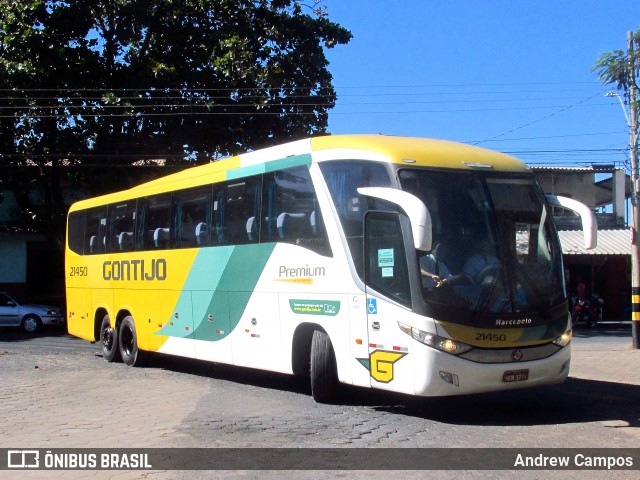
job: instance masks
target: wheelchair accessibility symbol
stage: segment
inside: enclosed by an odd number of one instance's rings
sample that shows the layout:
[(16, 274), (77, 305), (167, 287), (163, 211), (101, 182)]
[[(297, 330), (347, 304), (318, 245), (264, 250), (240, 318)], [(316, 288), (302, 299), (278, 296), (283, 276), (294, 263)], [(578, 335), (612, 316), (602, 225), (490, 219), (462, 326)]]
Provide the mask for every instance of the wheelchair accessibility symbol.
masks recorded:
[(367, 298), (367, 310), (369, 315), (377, 314), (377, 299), (373, 298), (369, 298), (368, 300)]

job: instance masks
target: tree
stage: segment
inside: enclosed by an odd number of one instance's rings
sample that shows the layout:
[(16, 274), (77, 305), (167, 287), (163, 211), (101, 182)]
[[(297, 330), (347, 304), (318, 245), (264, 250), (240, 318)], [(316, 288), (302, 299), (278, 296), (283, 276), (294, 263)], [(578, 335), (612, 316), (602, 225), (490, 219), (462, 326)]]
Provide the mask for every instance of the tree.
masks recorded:
[[(637, 155), (638, 117), (640, 111), (637, 104), (637, 99), (635, 94), (638, 90), (637, 80), (640, 75), (640, 29), (634, 34), (629, 31), (628, 45), (629, 47), (627, 51), (621, 50), (616, 50), (603, 53), (591, 70), (598, 73), (600, 81), (605, 85), (615, 85), (617, 89), (623, 92), (623, 94), (631, 108), (631, 112), (635, 112), (634, 118), (628, 118), (631, 139), (630, 142), (631, 156)], [(634, 172), (632, 167), (632, 176), (637, 177), (637, 172)]]
[[(638, 61), (640, 58), (640, 48), (636, 48), (630, 57), (628, 52), (623, 50), (615, 50), (612, 52), (603, 52), (591, 70), (598, 73), (600, 81), (605, 85), (615, 84), (617, 88), (627, 94), (631, 85), (630, 65), (635, 65), (635, 73), (634, 77), (637, 79), (639, 75), (638, 68), (640, 68)], [(637, 47), (640, 47), (640, 29), (633, 36), (633, 40)]]
[[(351, 33), (328, 19), (326, 9), (316, 3), (310, 6), (287, 0), (7, 0), (0, 4), (0, 163), (0, 187), (18, 192), (26, 227), (50, 233), (62, 244), (66, 209), (63, 186), (82, 186), (90, 195), (121, 189), (135, 171), (131, 164), (160, 158), (169, 166), (181, 166), (210, 161), (227, 155), (326, 132), (329, 110), (334, 106), (336, 97), (324, 49), (349, 42)], [(43, 195), (40, 202), (33, 201), (34, 186)]]

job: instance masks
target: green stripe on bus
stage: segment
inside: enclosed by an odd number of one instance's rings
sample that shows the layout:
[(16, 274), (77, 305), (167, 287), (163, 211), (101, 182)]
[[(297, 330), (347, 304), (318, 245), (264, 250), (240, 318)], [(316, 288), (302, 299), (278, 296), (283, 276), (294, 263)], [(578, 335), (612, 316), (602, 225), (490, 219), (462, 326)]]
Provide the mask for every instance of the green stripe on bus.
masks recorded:
[(311, 165), (311, 154), (303, 154), (301, 155), (296, 155), (272, 162), (265, 163), (265, 173), (267, 173), (282, 169), (290, 168), (303, 165)]
[(227, 180), (231, 180), (238, 179), (260, 174), (272, 172), (278, 170), (304, 165), (309, 165), (311, 162), (311, 154), (303, 154), (301, 155), (297, 155), (256, 165), (252, 165), (238, 168), (227, 172)]
[[(184, 330), (184, 324), (175, 320), (173, 325), (167, 324), (157, 334), (175, 337), (212, 341), (217, 341), (229, 335), (238, 324), (268, 260), (275, 247), (275, 243), (267, 243), (224, 247), (203, 248), (198, 252), (175, 308), (173, 312), (192, 312), (193, 325), (191, 330)], [(230, 293), (233, 297), (233, 302), (228, 301)]]

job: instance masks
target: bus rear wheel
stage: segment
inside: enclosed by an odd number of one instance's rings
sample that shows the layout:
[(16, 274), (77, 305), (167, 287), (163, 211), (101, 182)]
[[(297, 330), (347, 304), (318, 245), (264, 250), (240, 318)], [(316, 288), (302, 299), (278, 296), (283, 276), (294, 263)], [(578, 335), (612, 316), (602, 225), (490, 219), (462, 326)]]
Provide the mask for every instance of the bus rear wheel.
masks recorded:
[(312, 395), (315, 401), (319, 403), (332, 403), (336, 401), (338, 386), (338, 380), (335, 354), (329, 336), (324, 332), (317, 330), (313, 334), (311, 348), (310, 370)]
[(108, 315), (105, 315), (102, 321), (100, 329), (100, 340), (103, 358), (109, 362), (121, 361), (120, 352), (118, 343), (118, 330), (111, 328), (110, 320)]
[(141, 366), (144, 362), (145, 352), (139, 350), (137, 343), (137, 336), (134, 322), (132, 316), (127, 316), (122, 321), (118, 328), (118, 344), (123, 363), (129, 366)]

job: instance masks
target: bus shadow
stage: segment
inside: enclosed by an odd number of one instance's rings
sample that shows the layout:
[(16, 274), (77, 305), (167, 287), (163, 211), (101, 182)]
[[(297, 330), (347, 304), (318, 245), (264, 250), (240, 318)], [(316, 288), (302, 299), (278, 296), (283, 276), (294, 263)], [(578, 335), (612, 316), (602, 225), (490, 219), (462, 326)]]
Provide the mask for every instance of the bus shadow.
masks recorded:
[(401, 405), (386, 406), (380, 405), (372, 407), (377, 410), (406, 415), (457, 425), (494, 426), (522, 426), (551, 425), (608, 421), (619, 421), (627, 424), (622, 426), (613, 426), (609, 428), (640, 428), (640, 411), (637, 406), (640, 402), (640, 385), (634, 385), (596, 380), (569, 378), (563, 385), (454, 397), (432, 398), (413, 398)]
[[(574, 378), (570, 377), (564, 384), (545, 387), (452, 397), (427, 398), (349, 386), (341, 386), (338, 399), (331, 409), (343, 406), (368, 408), (377, 411), (458, 425), (493, 426), (525, 426), (582, 423), (605, 421), (620, 421), (626, 423), (623, 427), (613, 426), (609, 428), (640, 428), (640, 385)], [(263, 388), (309, 396), (311, 392), (308, 378), (180, 358), (158, 355), (149, 361), (148, 366)]]
[(307, 395), (311, 395), (309, 379), (290, 375), (224, 364), (158, 354), (153, 354), (145, 363), (145, 367), (165, 369), (170, 371), (227, 381), (240, 384)]

